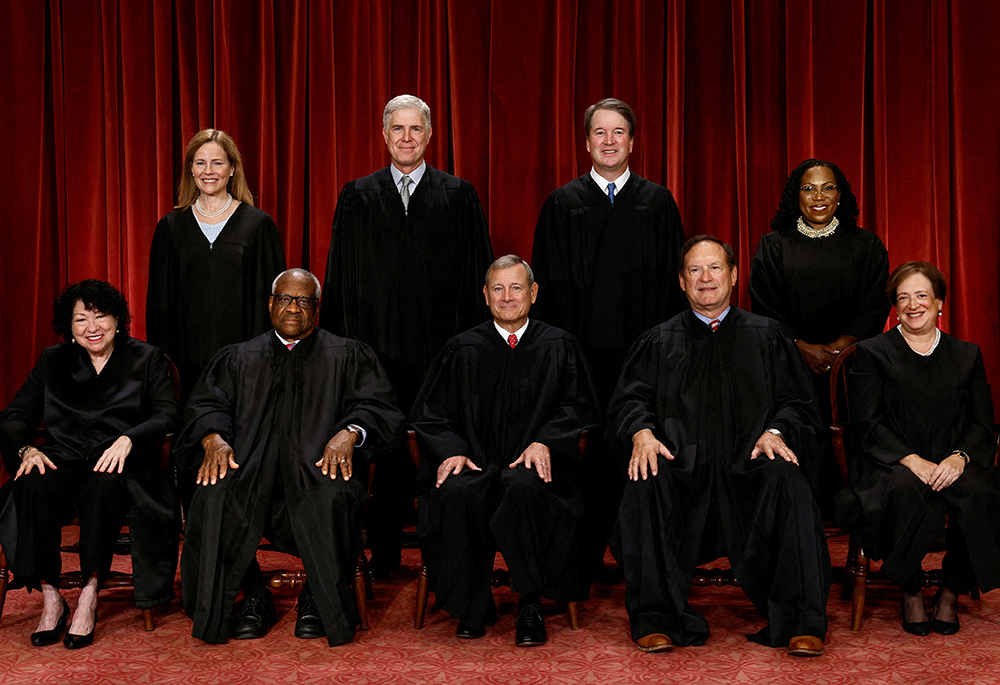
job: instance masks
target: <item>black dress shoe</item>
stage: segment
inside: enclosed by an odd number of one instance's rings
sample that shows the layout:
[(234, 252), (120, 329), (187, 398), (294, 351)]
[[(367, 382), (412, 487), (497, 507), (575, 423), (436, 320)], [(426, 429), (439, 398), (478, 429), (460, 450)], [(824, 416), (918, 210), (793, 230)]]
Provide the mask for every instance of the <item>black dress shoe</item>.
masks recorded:
[(275, 621), (275, 609), (272, 593), (266, 588), (260, 588), (253, 591), (237, 605), (237, 612), (233, 620), (230, 633), (231, 639), (255, 639), (265, 637)]
[(942, 635), (951, 635), (956, 633), (960, 630), (960, 625), (958, 621), (950, 622), (943, 621), (936, 618), (939, 599), (942, 591), (940, 588), (935, 595), (934, 600), (934, 611), (935, 617), (931, 623), (931, 630)]
[(927, 636), (931, 631), (931, 621), (927, 620), (916, 622), (911, 622), (906, 620), (906, 596), (904, 592), (901, 596), (902, 626), (905, 632), (918, 636)]
[(32, 646), (45, 646), (58, 642), (66, 628), (70, 614), (70, 610), (64, 598), (62, 599), (63, 611), (54, 629), (42, 631), (37, 631), (31, 634), (30, 638)]
[(516, 636), (515, 645), (521, 647), (539, 646), (547, 643), (547, 633), (545, 627), (540, 605), (534, 604), (527, 604), (520, 609), (516, 625)]
[(491, 597), (486, 612), (484, 625), (480, 626), (474, 626), (460, 622), (456, 629), (456, 637), (462, 639), (478, 639), (485, 635), (487, 626), (495, 625), (497, 621), (497, 612), (495, 603)]
[(68, 632), (63, 639), (64, 646), (68, 649), (79, 649), (88, 646), (93, 642), (97, 619), (97, 613), (95, 609), (93, 627), (89, 633), (85, 635), (76, 635)]
[(306, 584), (299, 596), (297, 606), (297, 618), (294, 633), (296, 637), (304, 639), (311, 639), (325, 637), (325, 632), (313, 594)]

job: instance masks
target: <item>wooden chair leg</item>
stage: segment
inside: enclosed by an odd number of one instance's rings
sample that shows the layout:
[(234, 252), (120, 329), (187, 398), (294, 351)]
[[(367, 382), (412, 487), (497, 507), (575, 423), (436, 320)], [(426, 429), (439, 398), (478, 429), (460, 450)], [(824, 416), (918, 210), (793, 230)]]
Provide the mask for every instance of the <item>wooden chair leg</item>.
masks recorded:
[(153, 610), (149, 608), (146, 608), (142, 610), (144, 625), (146, 631), (153, 631), (155, 627), (153, 619)]
[(360, 629), (365, 631), (369, 629), (368, 618), (366, 588), (366, 570), (359, 564), (356, 569), (354, 583), (354, 587), (356, 600), (360, 617)]
[(856, 564), (852, 570), (853, 578), (852, 601), (852, 631), (860, 631), (866, 595), (870, 562), (863, 548), (858, 547)]
[(418, 578), (414, 618), (414, 629), (422, 629), (428, 600), (429, 592), (426, 565), (422, 566), (420, 574)]
[[(979, 601), (981, 598), (981, 590), (977, 583), (972, 588), (970, 594), (970, 598), (974, 601)], [(0, 598), (0, 612), (2, 612), (2, 598)]]
[(573, 601), (567, 603), (567, 609), (569, 617), (569, 621), (571, 630), (580, 630), (578, 615), (578, 606), (577, 602)]

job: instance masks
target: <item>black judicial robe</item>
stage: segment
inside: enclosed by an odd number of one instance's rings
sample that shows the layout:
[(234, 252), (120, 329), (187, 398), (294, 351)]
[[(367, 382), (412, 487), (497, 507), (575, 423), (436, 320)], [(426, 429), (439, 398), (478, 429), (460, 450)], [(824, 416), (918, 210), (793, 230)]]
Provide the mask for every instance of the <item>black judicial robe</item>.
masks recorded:
[(410, 406), (431, 363), (447, 339), (488, 317), (481, 292), (485, 273), (493, 259), (486, 222), (476, 190), (471, 183), (429, 166), (412, 194), (407, 214), (388, 167), (346, 184), (340, 193), (334, 217), (319, 325), (333, 333), (363, 341), (376, 351), (397, 393), (401, 407)]
[(159, 346), (174, 360), (180, 372), (183, 400), (188, 396), (202, 370), (215, 353), (225, 345), (243, 342), (272, 328), (267, 304), (274, 278), (285, 269), (285, 258), (276, 226), (270, 215), (243, 202), (234, 212), (212, 246), (199, 228), (192, 209), (172, 211), (161, 219), (156, 228), (151, 247), (146, 313), (147, 338)]
[[(582, 511), (580, 433), (597, 425), (600, 419), (590, 373), (578, 341), (566, 332), (532, 319), (515, 349), (510, 348), (490, 320), (451, 339), (432, 366), (410, 415), (421, 446), (422, 456), (418, 477), (420, 533), (430, 580), (435, 591), (437, 605), (473, 624), (480, 621), (488, 603), (494, 551), (493, 536), (508, 564), (516, 592), (539, 592), (560, 602), (587, 598), (587, 578), (572, 552)], [(553, 482), (544, 485), (534, 470), (508, 468), (533, 441), (545, 444), (551, 451)], [(519, 470), (546, 490), (532, 500), (529, 511), (504, 498), (501, 480)], [(441, 490), (459, 480), (476, 492), (476, 506), (462, 515), (441, 505)], [(465, 471), (448, 479), (442, 489), (435, 488), (437, 467), (455, 454), (469, 457), (483, 472)]]
[[(350, 424), (358, 424), (368, 432), (362, 447), (354, 449), (355, 464), (399, 438), (404, 418), (396, 408), (394, 394), (375, 355), (366, 345), (318, 329), (289, 352), (271, 331), (239, 345), (226, 346), (209, 362), (183, 413), (185, 425), (175, 448), (185, 466), (183, 477), (192, 480), (204, 457), (201, 438), (217, 432), (229, 443), (240, 466), (214, 486), (198, 486), (189, 512), (181, 564), (185, 610), (194, 620), (193, 636), (209, 642), (225, 642), (228, 636), (229, 618), (241, 581), (266, 529), (279, 468), (284, 502), (297, 553), (301, 557), (331, 646), (351, 639), (359, 619), (351, 583), (361, 544), (360, 508), (366, 492), (356, 464), (353, 479), (332, 481), (315, 466), (330, 438)], [(330, 488), (340, 489), (350, 503), (341, 510), (323, 498)], [(334, 540), (346, 540), (345, 549)], [(216, 488), (220, 495), (204, 492)]]
[(827, 344), (846, 334), (865, 340), (882, 332), (891, 306), (885, 292), (889, 269), (887, 250), (876, 234), (858, 227), (841, 224), (833, 235), (823, 238), (809, 238), (792, 227), (764, 234), (758, 244), (751, 270), (749, 290), (754, 313), (778, 320), (793, 338), (816, 344)]
[[(671, 461), (659, 459), (659, 474), (648, 481), (627, 481), (612, 549), (625, 570), (628, 607), (634, 639), (651, 632), (665, 632), (680, 645), (699, 644), (708, 637), (707, 622), (686, 602), (695, 565), (725, 554), (742, 589), (770, 624), (751, 639), (780, 647), (797, 634), (813, 634), (823, 639), (826, 627), (825, 604), (830, 584), (830, 560), (819, 513), (805, 478), (815, 471), (821, 428), (808, 372), (795, 345), (776, 322), (732, 307), (715, 334), (689, 310), (642, 335), (630, 351), (609, 408), (608, 429), (621, 442), (619, 455), (627, 465), (634, 433), (648, 428), (676, 457)], [(768, 427), (779, 429), (799, 460), (801, 469), (781, 459), (749, 458), (756, 442)]]
[[(169, 603), (174, 595), (173, 586), (177, 563), (179, 521), (175, 489), (161, 468), (159, 441), (178, 424), (179, 411), (166, 361), (160, 348), (132, 338), (116, 340), (115, 347), (101, 373), (97, 375), (86, 351), (76, 344), (66, 343), (46, 348), (9, 407), (0, 414), (0, 436), (5, 464), (12, 477), (21, 463), (16, 452), (26, 444), (33, 444), (37, 426), (44, 424), (42, 451), (58, 466), (68, 462), (96, 462), (107, 448), (123, 434), (134, 442), (124, 467), (129, 499), (128, 515), (136, 604), (140, 608), (151, 608)], [(15, 572), (14, 587), (18, 587), (16, 548), (17, 520), (12, 498), (0, 497), (0, 504), (5, 503), (0, 523), (3, 549)], [(7, 495), (12, 479), (2, 491)]]
[(580, 340), (592, 366), (602, 409), (612, 394), (627, 350), (641, 333), (679, 313), (686, 303), (679, 288), (677, 258), (685, 239), (680, 214), (670, 191), (633, 173), (612, 204), (588, 173), (553, 191), (542, 208), (535, 231), (531, 264), (540, 289), (532, 315), (569, 332)]
[[(995, 482), (994, 460), (997, 449), (993, 431), (993, 403), (979, 346), (942, 333), (938, 347), (927, 358), (916, 353), (908, 345), (897, 328), (858, 344), (854, 363), (848, 375), (852, 428), (858, 453), (850, 458), (851, 487), (838, 495), (838, 521), (858, 537), (869, 557), (883, 560), (882, 569), (897, 582), (904, 583), (919, 569), (924, 555), (945, 530), (945, 505), (949, 512), (949, 557), (953, 555), (951, 527), (960, 527), (968, 555), (978, 585), (984, 592), (1000, 586), (1000, 491)], [(914, 483), (920, 495), (906, 501), (902, 512), (893, 492), (911, 472), (898, 461), (911, 453), (938, 464), (955, 450), (963, 450), (971, 457), (960, 479), (937, 494), (927, 486)]]

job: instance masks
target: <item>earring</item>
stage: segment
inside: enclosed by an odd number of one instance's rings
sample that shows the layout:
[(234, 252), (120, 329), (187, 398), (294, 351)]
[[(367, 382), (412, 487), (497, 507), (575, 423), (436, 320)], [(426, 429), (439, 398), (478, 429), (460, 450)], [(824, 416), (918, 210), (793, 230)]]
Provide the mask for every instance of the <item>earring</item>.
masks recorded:
[(940, 309), (937, 315), (938, 317), (943, 316), (943, 311), (941, 310)]

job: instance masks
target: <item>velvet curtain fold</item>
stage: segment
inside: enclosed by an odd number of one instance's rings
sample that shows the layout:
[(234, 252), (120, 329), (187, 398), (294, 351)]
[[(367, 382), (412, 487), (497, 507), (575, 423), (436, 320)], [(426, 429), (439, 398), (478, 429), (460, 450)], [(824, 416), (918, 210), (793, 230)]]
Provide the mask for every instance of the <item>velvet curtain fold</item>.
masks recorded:
[(106, 278), (124, 291), (134, 312), (133, 333), (143, 338), (148, 249), (157, 219), (172, 207), (185, 143), (194, 132), (209, 125), (229, 131), (240, 145), (256, 204), (276, 218), (290, 265), (304, 265), (322, 277), (337, 194), (344, 183), (388, 164), (380, 133), (382, 105), (393, 95), (408, 91), (427, 99), (434, 115), (428, 162), (474, 182), (486, 208), (495, 252), (529, 255), (534, 225), (547, 193), (590, 168), (581, 130), (584, 108), (611, 94), (632, 104), (640, 120), (631, 169), (674, 190), (688, 233), (715, 233), (734, 244), (740, 259), (739, 303), (747, 307), (746, 286), (755, 245), (767, 230), (789, 170), (806, 157), (828, 158), (843, 167), (861, 202), (862, 225), (883, 237), (893, 266), (909, 259), (927, 259), (942, 268), (950, 283), (944, 328), (982, 345), (991, 379), (1000, 386), (1000, 278), (996, 275), (999, 189), (993, 178), (1000, 161), (1000, 85), (990, 47), (1000, 33), (1000, 6), (993, 0), (866, 0), (834, 5), (776, 0), (553, 0), (535, 3), (510, 0), (269, 0), (51, 0), (36, 2), (0, 0), (0, 118), (11, 157), (0, 197), (8, 210), (0, 277), (10, 313), (0, 348), (0, 402), (7, 403), (43, 347), (55, 341), (49, 324), (51, 300), (67, 283), (89, 277)]

